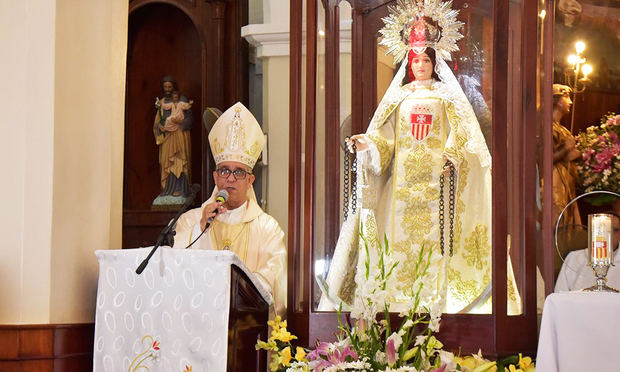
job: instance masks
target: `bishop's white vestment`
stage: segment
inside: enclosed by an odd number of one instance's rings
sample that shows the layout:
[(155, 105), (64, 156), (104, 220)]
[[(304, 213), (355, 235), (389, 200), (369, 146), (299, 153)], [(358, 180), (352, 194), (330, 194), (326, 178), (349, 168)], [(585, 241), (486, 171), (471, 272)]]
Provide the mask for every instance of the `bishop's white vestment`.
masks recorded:
[[(287, 252), (284, 240), (284, 234), (277, 221), (272, 217), (264, 212), (257, 203), (252, 188), (249, 193), (249, 200), (241, 206), (233, 210), (229, 210), (216, 216), (208, 229), (191, 248), (198, 249), (228, 249), (236, 253), (248, 268), (270, 289), (274, 299), (274, 307), (277, 315), (285, 316), (286, 311), (287, 275)], [(204, 203), (202, 207), (193, 209), (183, 214), (177, 221), (174, 248), (185, 248), (201, 234), (200, 221), (202, 214), (202, 208), (206, 205), (213, 202), (218, 191), (217, 187), (212, 196)]]

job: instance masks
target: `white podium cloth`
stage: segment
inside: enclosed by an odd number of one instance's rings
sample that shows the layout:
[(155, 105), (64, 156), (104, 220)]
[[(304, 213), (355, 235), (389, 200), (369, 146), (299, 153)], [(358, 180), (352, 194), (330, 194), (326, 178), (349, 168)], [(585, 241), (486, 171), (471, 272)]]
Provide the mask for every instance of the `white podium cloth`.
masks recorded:
[[(587, 266), (587, 254), (585, 249), (570, 252), (566, 258), (557, 279), (555, 287), (555, 292), (570, 291), (576, 291), (593, 286), (597, 282), (591, 266)], [(614, 263), (616, 266), (610, 266), (607, 276), (607, 284), (612, 287), (620, 290), (620, 256), (618, 249), (614, 253)]]
[(144, 370), (163, 371), (193, 372), (208, 371), (226, 371), (227, 358), (228, 324), (230, 297), (231, 264), (237, 266), (245, 272), (267, 302), (274, 303), (268, 291), (245, 266), (235, 254), (229, 251), (184, 250), (161, 247), (152, 257), (148, 266), (140, 276), (134, 272), (152, 248), (95, 251), (100, 267), (97, 299), (94, 353), (94, 371), (112, 372)]
[(615, 371), (619, 370), (618, 363), (614, 357), (617, 350), (617, 341), (620, 334), (620, 294), (581, 292), (555, 293), (547, 297), (544, 308), (540, 332), (536, 364), (536, 372), (572, 372), (595, 371)]

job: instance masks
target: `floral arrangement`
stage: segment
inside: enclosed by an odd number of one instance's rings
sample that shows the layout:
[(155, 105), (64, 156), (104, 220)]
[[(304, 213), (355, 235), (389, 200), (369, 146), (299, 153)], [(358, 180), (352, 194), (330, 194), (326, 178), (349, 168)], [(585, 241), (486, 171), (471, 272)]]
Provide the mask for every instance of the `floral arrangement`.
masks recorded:
[[(263, 349), (271, 352), (271, 358), (269, 366), (271, 371), (276, 371), (285, 370), (287, 366), (289, 366), (293, 357), (291, 341), (298, 338), (287, 331), (287, 320), (282, 321), (281, 317), (279, 315), (274, 318), (276, 319), (268, 321), (268, 324), (270, 328), (270, 336), (267, 342), (259, 340), (256, 345), (256, 350)], [(301, 362), (306, 360), (306, 350), (298, 346), (295, 351), (294, 357), (296, 361)]]
[[(439, 331), (441, 301), (427, 302), (433, 296), (432, 292), (424, 289), (423, 282), (432, 278), (430, 267), (431, 250), (421, 249), (415, 263), (414, 276), (415, 280), (408, 309), (398, 315), (402, 318), (400, 326), (392, 327), (389, 314), (391, 298), (386, 288), (388, 279), (398, 262), (391, 262), (387, 238), (384, 244), (375, 243), (379, 265), (372, 269), (367, 259), (364, 273), (367, 284), (356, 296), (355, 304), (350, 316), (354, 321), (343, 324), (340, 310), (338, 314), (339, 324), (336, 343), (318, 342), (312, 351), (297, 346), (293, 356), (291, 341), (298, 338), (286, 330), (287, 323), (278, 317), (268, 323), (271, 329), (268, 342), (258, 341), (256, 348), (270, 351), (270, 371), (275, 372), (283, 371), (292, 372), (378, 371), (393, 372), (449, 372), (453, 371), (476, 372), (531, 372), (536, 370), (530, 357), (515, 356), (499, 361), (491, 361), (483, 358), (480, 351), (474, 355), (462, 357), (442, 349), (443, 345), (432, 333)], [(370, 248), (367, 240), (362, 236), (367, 258)], [(433, 303), (429, 306), (420, 306), (421, 303)]]
[(616, 192), (620, 192), (620, 116), (613, 113), (609, 113), (601, 118), (600, 125), (591, 126), (577, 135), (577, 148), (582, 154), (582, 158), (577, 167), (583, 191), (588, 192), (598, 190), (604, 190)]

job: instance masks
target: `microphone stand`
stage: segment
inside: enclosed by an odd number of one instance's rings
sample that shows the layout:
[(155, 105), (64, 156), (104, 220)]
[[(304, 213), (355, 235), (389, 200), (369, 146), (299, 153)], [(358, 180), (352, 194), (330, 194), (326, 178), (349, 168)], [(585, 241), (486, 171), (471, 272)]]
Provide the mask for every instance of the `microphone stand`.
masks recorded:
[(191, 188), (191, 195), (185, 202), (172, 221), (168, 223), (160, 233), (155, 244), (150, 252), (146, 258), (142, 262), (136, 270), (136, 274), (140, 275), (144, 270), (148, 264), (150, 259), (155, 252), (159, 247), (165, 243), (169, 243), (167, 237), (170, 233), (171, 229), (175, 226), (177, 221), (180, 217), (189, 207), (193, 202), (195, 198), (196, 194), (200, 189), (200, 185), (194, 184)]

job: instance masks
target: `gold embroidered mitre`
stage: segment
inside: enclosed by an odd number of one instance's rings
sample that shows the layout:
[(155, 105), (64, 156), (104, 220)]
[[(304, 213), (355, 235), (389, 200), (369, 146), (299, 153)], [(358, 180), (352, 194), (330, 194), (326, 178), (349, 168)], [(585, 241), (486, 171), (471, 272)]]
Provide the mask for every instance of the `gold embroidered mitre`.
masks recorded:
[(250, 111), (242, 104), (242, 103), (238, 102), (222, 114), (215, 123), (208, 136), (209, 142), (216, 165), (225, 161), (234, 161), (242, 163), (253, 168), (265, 144), (265, 137), (259, 124)]

